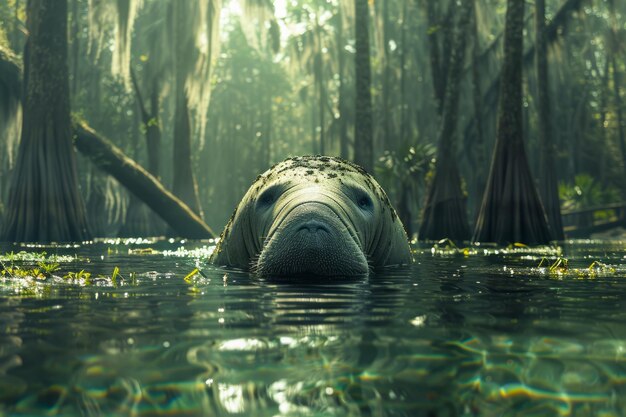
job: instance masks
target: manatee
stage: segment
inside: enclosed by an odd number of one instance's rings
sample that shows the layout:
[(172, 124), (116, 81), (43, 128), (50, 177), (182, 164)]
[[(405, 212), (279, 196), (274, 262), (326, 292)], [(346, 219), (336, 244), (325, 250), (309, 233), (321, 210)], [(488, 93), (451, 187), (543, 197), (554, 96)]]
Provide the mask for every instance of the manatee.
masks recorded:
[(210, 262), (216, 265), (249, 270), (261, 277), (318, 276), (363, 276), (384, 267), (403, 265), (411, 262), (411, 253), (406, 233), (401, 222), (384, 191), (371, 175), (355, 164), (335, 157), (319, 156), (293, 157), (279, 163), (258, 177), (242, 199), (222, 233)]

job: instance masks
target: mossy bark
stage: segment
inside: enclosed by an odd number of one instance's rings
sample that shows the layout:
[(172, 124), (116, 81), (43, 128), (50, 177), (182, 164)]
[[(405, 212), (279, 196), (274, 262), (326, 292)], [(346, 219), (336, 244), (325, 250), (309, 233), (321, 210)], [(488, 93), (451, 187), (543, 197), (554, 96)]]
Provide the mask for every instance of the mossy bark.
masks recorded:
[(523, 142), (522, 89), (524, 0), (507, 0), (504, 46), (504, 59), (498, 111), (497, 134), (487, 185), (476, 224), (473, 240), (481, 242), (494, 242), (502, 244), (519, 242), (532, 245), (549, 243), (551, 239), (551, 232), (548, 225), (546, 215), (529, 168)]
[(27, 16), (28, 38), (24, 54), (25, 60), (23, 115), (22, 135), (15, 169), (12, 175), (7, 210), (0, 238), (4, 241), (50, 242), (55, 241), (84, 241), (91, 237), (88, 227), (85, 206), (78, 188), (76, 162), (71, 140), (67, 32), (67, 0), (50, 1), (44, 0), (32, 0), (28, 2)]

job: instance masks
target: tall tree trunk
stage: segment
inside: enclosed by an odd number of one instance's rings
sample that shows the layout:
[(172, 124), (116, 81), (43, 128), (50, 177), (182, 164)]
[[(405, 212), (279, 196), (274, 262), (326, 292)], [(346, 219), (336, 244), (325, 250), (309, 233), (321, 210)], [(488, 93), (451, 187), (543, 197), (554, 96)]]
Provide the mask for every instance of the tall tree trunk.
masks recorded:
[(90, 238), (84, 203), (78, 188), (76, 164), (71, 138), (69, 91), (67, 29), (67, 0), (58, 0), (53, 3), (46, 0), (29, 0), (27, 12), (28, 39), (24, 54), (25, 60), (25, 91), (22, 133), (16, 166), (12, 176), (8, 205), (1, 240), (6, 241), (82, 241)]
[[(547, 43), (551, 44), (558, 40), (563, 32), (567, 29), (569, 24), (573, 21), (577, 11), (579, 11), (585, 3), (585, 0), (565, 0), (550, 22), (545, 31)], [(499, 97), (499, 93), (500, 83), (502, 79), (502, 70), (493, 77), (483, 96), (483, 108), (491, 108), (495, 106)], [(524, 52), (523, 62), (524, 66), (532, 64), (534, 59), (534, 45), (532, 45)], [(466, 130), (472, 129), (472, 121), (466, 125)], [(493, 48), (489, 47), (486, 51), (489, 51)]]
[(443, 112), (443, 103), (445, 92), (444, 90), (445, 82), (442, 78), (444, 76), (441, 71), (439, 40), (439, 24), (435, 6), (437, 2), (428, 0), (425, 2), (428, 25), (428, 39), (431, 77), (432, 77), (436, 103), (439, 115)]
[(80, 0), (72, 0), (72, 21), (71, 30), (72, 34), (71, 38), (72, 54), (72, 76), (71, 93), (72, 97), (76, 96), (78, 90), (79, 68), (79, 64), (80, 42), (79, 38), (80, 28), (80, 17), (78, 4)]
[(445, 100), (448, 71), (451, 57), (451, 52), (452, 48), (451, 44), (453, 19), (454, 13), (452, 13), (454, 3), (451, 2), (444, 18), (437, 14), (436, 4), (441, 2), (428, 0), (426, 3), (426, 11), (428, 23), (428, 41), (431, 73), (437, 109), (440, 116), (442, 115)]
[(320, 128), (319, 137), (319, 153), (323, 155), (325, 152), (325, 111), (326, 97), (324, 84), (322, 54), (321, 33), (320, 35), (321, 28), (316, 16), (316, 23), (315, 32), (317, 47), (317, 51), (314, 58), (314, 74), (315, 82), (318, 92), (318, 107)]
[(270, 94), (267, 99), (267, 103), (265, 111), (265, 128), (266, 134), (263, 142), (264, 144), (263, 160), (262, 169), (264, 170), (268, 168), (271, 164), (271, 145), (273, 133), (273, 105), (272, 107), (273, 98)]
[(132, 84), (135, 92), (143, 126), (145, 130), (146, 145), (148, 161), (147, 167), (149, 172), (158, 179), (160, 178), (160, 158), (161, 134), (159, 116), (158, 82), (157, 79), (153, 79), (150, 98), (150, 112), (146, 107), (145, 102), (137, 81), (134, 71), (130, 70)]
[(381, 114), (383, 118), (383, 131), (382, 137), (379, 143), (379, 149), (395, 149), (395, 145), (390, 142), (396, 138), (390, 133), (391, 127), (390, 90), (390, 51), (389, 44), (390, 40), (389, 29), (389, 0), (383, 0), (383, 16), (382, 20), (383, 26), (383, 49), (384, 53), (383, 70), (382, 98), (383, 104)]
[(371, 79), (370, 47), (369, 40), (369, 15), (368, 0), (355, 0), (355, 36), (356, 40), (355, 67), (355, 81), (356, 95), (355, 120), (354, 161), (372, 174), (374, 166), (373, 143), (373, 119), (372, 112)]
[(146, 133), (147, 146), (148, 164), (149, 171), (159, 180), (161, 176), (160, 167), (161, 138), (160, 119), (159, 115), (160, 111), (159, 98), (159, 91), (158, 80), (154, 78), (152, 85), (150, 99), (150, 111), (149, 118), (147, 122)]
[[(400, 65), (400, 134), (398, 139), (394, 140), (392, 151), (397, 153), (402, 149), (408, 149), (408, 145), (411, 141), (408, 135), (409, 130), (407, 113), (406, 84), (407, 80), (406, 57), (408, 49), (407, 40), (407, 18), (408, 0), (404, 0), (402, 10), (401, 39)], [(399, 184), (399, 202), (397, 206), (398, 213), (406, 232), (411, 240), (414, 233), (412, 206), (412, 194), (413, 178), (407, 177)]]
[(551, 235), (544, 209), (540, 199), (528, 166), (523, 140), (522, 89), (522, 71), (524, 15), (524, 0), (507, 0), (504, 46), (504, 61), (501, 74), (502, 78), (499, 101), (496, 143), (486, 188), (474, 233), (474, 241), (484, 242), (511, 243), (519, 242), (532, 245), (549, 243)]
[(472, 41), (473, 39), (472, 52), (472, 86), (474, 110), (475, 133), (475, 139), (469, 152), (472, 165), (475, 169), (473, 176), (470, 194), (469, 197), (471, 213), (474, 215), (478, 212), (480, 203), (480, 194), (483, 192), (488, 172), (486, 167), (488, 158), (485, 143), (483, 121), (482, 82), (480, 74), (480, 50), (477, 9), (476, 0), (472, 0), (473, 4)]
[[(160, 236), (166, 228), (159, 228), (160, 223), (154, 212), (149, 209), (134, 193), (130, 193), (123, 223), (119, 229), (117, 236), (122, 237), (153, 236)], [(144, 131), (147, 135), (149, 131), (145, 128), (144, 115), (142, 98), (138, 94), (137, 101), (141, 111), (135, 113), (133, 118), (132, 143), (132, 153), (129, 154), (135, 161), (139, 161), (140, 149), (141, 148), (139, 138), (140, 126), (144, 126)], [(131, 78), (134, 85), (136, 81), (131, 68)], [(152, 176), (157, 176), (151, 172)]]
[(197, 185), (195, 177), (193, 173), (191, 155), (191, 124), (186, 93), (184, 91), (178, 95), (174, 119), (173, 179), (173, 192), (193, 210), (197, 214), (201, 217), (203, 216), (199, 201)]
[(616, 54), (618, 54), (619, 30), (615, 8), (615, 0), (609, 0), (609, 6), (611, 33), (611, 44), (609, 49), (610, 57), (608, 58), (610, 61), (612, 71), (613, 89), (616, 119), (618, 131), (618, 142), (621, 153), (624, 170), (626, 173), (626, 135), (624, 131), (622, 105), (622, 101), (620, 93), (621, 85), (621, 79), (618, 67), (617, 65)]
[(336, 34), (336, 38), (338, 58), (339, 91), (339, 111), (340, 115), (339, 122), (339, 128), (340, 156), (344, 159), (349, 159), (348, 127), (347, 120), (346, 90), (345, 63), (345, 42), (343, 32), (343, 16), (339, 16)]
[(610, 96), (609, 82), (610, 78), (610, 61), (606, 58), (603, 74), (600, 101), (600, 119), (599, 124), (603, 147), (599, 166), (601, 183), (605, 186), (607, 181), (607, 175), (609, 171), (607, 164), (610, 156), (610, 151), (606, 125), (607, 120), (609, 96)]
[(624, 130), (623, 120), (622, 101), (620, 93), (621, 85), (621, 78), (614, 53), (610, 59), (611, 63), (613, 79), (613, 88), (617, 126), (618, 130), (618, 140), (624, 166), (624, 170), (626, 173), (626, 136)]
[[(191, 154), (191, 122), (189, 110), (189, 100), (185, 85), (187, 77), (183, 66), (189, 53), (183, 49), (196, 47), (193, 43), (185, 43), (182, 47), (176, 48), (175, 89), (176, 99), (175, 104), (173, 154), (173, 192), (197, 214), (203, 218), (202, 210), (200, 205), (196, 179), (194, 175)], [(183, 26), (181, 17), (187, 12), (184, 2), (174, 1), (173, 6), (175, 33), (179, 40), (185, 39), (184, 31), (191, 29)]]
[(311, 107), (311, 113), (310, 117), (311, 121), (311, 134), (312, 154), (314, 155), (319, 153), (318, 147), (319, 143), (317, 139), (317, 120), (316, 107), (314, 102), (312, 100)]
[(446, 93), (441, 126), (439, 133), (439, 146), (434, 178), (428, 191), (423, 218), (419, 233), (419, 239), (436, 240), (446, 237), (456, 241), (469, 240), (470, 236), (466, 210), (466, 202), (461, 186), (461, 180), (455, 156), (455, 151), (454, 141), (457, 129), (457, 119), (461, 79), (465, 53), (467, 29), (472, 9), (472, 0), (463, 0), (460, 6), (461, 15), (458, 24), (447, 79)]
[(539, 177), (540, 191), (554, 240), (563, 240), (564, 238), (555, 166), (556, 151), (551, 126), (551, 111), (548, 74), (547, 51), (545, 28), (545, 0), (535, 0), (535, 39), (538, 110), (538, 137), (540, 144), (540, 173)]
[(15, 0), (14, 11), (13, 32), (12, 47), (14, 51), (19, 50), (20, 32), (20, 21), (19, 16), (20, 0)]
[(4, 209), (3, 203), (7, 201), (10, 179), (15, 163), (15, 149), (19, 143), (17, 135), (19, 131), (17, 128), (15, 119), (21, 107), (21, 100), (23, 96), (22, 73), (21, 63), (10, 49), (0, 47), (0, 130), (0, 134), (4, 135), (0, 141), (0, 181), (0, 216)]
[(400, 67), (400, 108), (401, 112), (400, 123), (400, 130), (399, 141), (396, 139), (393, 150), (397, 151), (401, 142), (408, 141), (407, 134), (407, 117), (406, 84), (407, 75), (406, 66), (406, 58), (408, 47), (406, 40), (407, 36), (407, 16), (408, 0), (404, 0), (403, 3), (402, 13), (401, 36)]

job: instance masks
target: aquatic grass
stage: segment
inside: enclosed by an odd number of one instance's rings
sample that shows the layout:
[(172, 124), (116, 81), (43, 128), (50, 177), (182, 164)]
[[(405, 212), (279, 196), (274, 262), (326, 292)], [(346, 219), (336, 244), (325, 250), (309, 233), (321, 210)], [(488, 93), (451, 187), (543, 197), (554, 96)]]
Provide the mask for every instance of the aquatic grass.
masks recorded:
[(112, 283), (114, 287), (118, 287), (118, 277), (120, 276), (119, 271), (119, 267), (117, 266), (115, 266), (112, 274), (110, 278)]
[(184, 281), (189, 284), (192, 284), (193, 282), (193, 277), (197, 275), (200, 272), (198, 268), (196, 268), (193, 270), (188, 274), (184, 277)]
[[(0, 283), (6, 283), (10, 284), (19, 283), (23, 287), (27, 287), (31, 284), (45, 284), (50, 287), (60, 283), (72, 284), (85, 287), (99, 285), (97, 286), (107, 285), (116, 288), (126, 285), (134, 286), (138, 286), (138, 274), (135, 272), (129, 272), (126, 278), (121, 274), (119, 266), (115, 266), (110, 276), (102, 275), (93, 278), (92, 273), (85, 270), (86, 269), (63, 271), (60, 263), (39, 261), (34, 265), (29, 265), (30, 261), (34, 259), (42, 259), (46, 257), (40, 253), (33, 256), (22, 253), (17, 254), (11, 253), (3, 256), (0, 260)], [(5, 261), (10, 259), (10, 263)]]
[[(128, 275), (128, 278), (126, 278), (122, 275), (118, 266), (115, 266), (110, 278), (109, 278), (112, 284), (115, 288), (125, 285), (137, 286), (137, 273), (131, 271)], [(100, 278), (106, 279), (106, 276), (100, 276)]]
[(434, 256), (448, 257), (453, 256), (462, 256), (466, 257), (471, 256), (508, 255), (518, 255), (529, 254), (547, 256), (560, 256), (562, 252), (562, 248), (557, 245), (529, 246), (519, 242), (513, 243), (505, 247), (493, 244), (475, 243), (465, 247), (460, 247), (450, 239), (446, 238), (438, 241), (429, 249), (421, 250), (415, 250), (414, 253), (420, 254), (425, 254), (429, 253)]
[(550, 274), (558, 274), (560, 275), (566, 273), (570, 267), (568, 265), (569, 263), (568, 259), (562, 257), (558, 257), (555, 261), (551, 263), (546, 257), (543, 257), (539, 263), (538, 268), (546, 268), (546, 265), (551, 264), (547, 267)]
[(50, 276), (55, 272), (56, 272), (60, 269), (60, 265), (61, 264), (57, 263), (38, 262), (38, 265), (42, 271), (42, 273), (46, 276)]
[(565, 278), (590, 279), (623, 275), (624, 270), (618, 271), (617, 267), (595, 260), (587, 268), (570, 268), (568, 259), (563, 257), (557, 257), (553, 262), (547, 258), (543, 257), (537, 267), (532, 269), (542, 275), (546, 275), (552, 278), (562, 279)]
[(41, 272), (39, 268), (21, 268), (18, 266), (12, 266), (6, 267), (3, 265), (0, 272), (0, 276), (7, 277), (13, 279), (28, 278), (43, 279), (47, 278)]
[[(212, 280), (198, 267), (196, 267), (182, 279), (191, 287), (189, 289), (192, 295), (202, 294), (201, 286), (209, 284)], [(223, 284), (226, 285), (226, 279)], [(227, 277), (227, 273), (224, 277)]]
[(83, 269), (81, 271), (75, 272), (71, 271), (67, 273), (67, 274), (63, 276), (63, 279), (67, 281), (83, 282), (85, 286), (88, 286), (92, 285), (91, 277), (91, 273), (87, 272)]

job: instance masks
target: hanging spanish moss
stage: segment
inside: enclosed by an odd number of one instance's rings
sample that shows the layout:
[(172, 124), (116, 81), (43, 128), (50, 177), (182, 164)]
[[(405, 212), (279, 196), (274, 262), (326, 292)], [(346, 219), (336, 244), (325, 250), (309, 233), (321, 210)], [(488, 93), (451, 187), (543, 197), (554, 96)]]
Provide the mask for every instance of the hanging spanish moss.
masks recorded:
[(211, 93), (211, 74), (213, 61), (218, 56), (220, 47), (218, 25), (221, 7), (221, 0), (213, 0), (205, 2), (181, 2), (173, 0), (171, 4), (170, 24), (169, 25), (170, 43), (169, 47), (173, 54), (173, 70), (177, 95), (184, 94), (193, 118), (194, 136), (199, 139), (202, 146), (207, 118), (207, 114)]
[(278, 52), (280, 45), (280, 30), (276, 22), (273, 2), (269, 0), (239, 0), (240, 6), (242, 10), (242, 15), (240, 20), (240, 24), (243, 32), (249, 45), (256, 50), (262, 53), (268, 50), (268, 45), (271, 45), (271, 49), (274, 53)]
[(0, 42), (0, 137), (6, 138), (4, 146), (0, 145), (0, 152), (3, 156), (1, 160), (6, 160), (8, 169), (12, 169), (20, 131), (21, 113), (20, 101), (22, 93), (21, 89), (22, 85), (21, 78), (22, 69), (19, 61), (14, 52)]
[(99, 58), (102, 49), (106, 47), (104, 43), (107, 38), (108, 32), (113, 32), (114, 43), (112, 47), (113, 51), (111, 63), (111, 70), (113, 74), (121, 77), (129, 89), (130, 87), (131, 38), (135, 21), (138, 12), (143, 4), (143, 0), (117, 0), (113, 1), (103, 0), (89, 0), (89, 46), (94, 49), (96, 58)]

